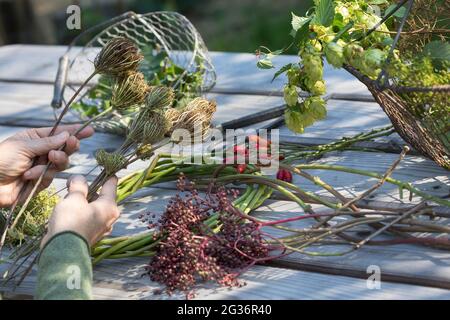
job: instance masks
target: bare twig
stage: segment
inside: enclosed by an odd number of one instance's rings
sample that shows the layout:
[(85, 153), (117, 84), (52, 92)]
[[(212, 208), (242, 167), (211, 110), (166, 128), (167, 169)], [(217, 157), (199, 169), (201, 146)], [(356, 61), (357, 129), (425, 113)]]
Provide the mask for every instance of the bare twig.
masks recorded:
[(425, 207), (427, 202), (423, 201), (422, 202), (418, 204), (418, 205), (407, 211), (402, 215), (394, 219), (383, 227), (377, 230), (361, 241), (355, 245), (355, 249), (359, 249), (360, 248), (366, 243), (377, 236), (378, 235), (382, 233), (397, 223), (406, 218), (419, 211)]

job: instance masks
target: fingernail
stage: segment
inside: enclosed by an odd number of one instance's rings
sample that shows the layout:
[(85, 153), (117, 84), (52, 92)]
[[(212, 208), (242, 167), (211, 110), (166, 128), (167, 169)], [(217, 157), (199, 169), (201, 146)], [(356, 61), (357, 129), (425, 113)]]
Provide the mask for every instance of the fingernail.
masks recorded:
[(69, 132), (65, 131), (64, 131), (60, 133), (56, 136), (60, 139), (65, 141), (66, 140), (67, 140), (70, 135)]
[(85, 182), (85, 178), (84, 177), (79, 175), (74, 175), (76, 176), (72, 176), (70, 182), (71, 183), (76, 182), (76, 183), (80, 182), (84, 183)]
[(58, 161), (60, 157), (58, 152), (57, 152), (53, 150), (51, 151), (51, 155), (55, 161)]

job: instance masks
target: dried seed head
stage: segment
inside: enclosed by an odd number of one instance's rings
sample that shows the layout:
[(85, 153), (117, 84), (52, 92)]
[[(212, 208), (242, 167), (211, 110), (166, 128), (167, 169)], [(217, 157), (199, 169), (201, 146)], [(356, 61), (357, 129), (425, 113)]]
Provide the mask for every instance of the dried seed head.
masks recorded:
[(178, 121), (182, 113), (181, 111), (175, 108), (170, 108), (165, 111), (165, 116), (169, 123), (169, 130), (167, 131), (171, 131), (176, 122)]
[(209, 121), (211, 120), (213, 115), (216, 111), (216, 103), (213, 101), (209, 101), (203, 98), (199, 97), (197, 97), (188, 103), (185, 109), (185, 111), (199, 112), (205, 113), (209, 119)]
[(122, 155), (117, 153), (110, 153), (104, 150), (105, 149), (101, 149), (96, 152), (95, 157), (98, 164), (99, 165), (103, 167), (106, 172), (107, 176), (109, 176), (113, 175), (125, 167), (127, 162), (126, 158)]
[(170, 107), (173, 103), (175, 95), (175, 93), (173, 89), (169, 87), (161, 86), (154, 86), (149, 88), (146, 98), (146, 108), (150, 110), (161, 109), (166, 107)]
[(150, 159), (153, 155), (154, 154), (152, 146), (149, 144), (141, 144), (136, 150), (136, 154), (138, 158), (142, 160), (146, 160)]
[(188, 104), (172, 127), (172, 131), (176, 129), (185, 129), (194, 132), (196, 128), (201, 130), (202, 137), (208, 132), (210, 125), (211, 120), (213, 115), (216, 110), (216, 103), (207, 100), (202, 98), (196, 98), (188, 103)]
[(165, 117), (163, 113), (156, 111), (151, 111), (143, 109), (139, 114), (132, 122), (129, 128), (128, 134), (128, 138), (137, 143), (142, 144), (152, 144), (162, 139), (164, 135), (169, 129), (170, 124)]
[(96, 72), (104, 74), (117, 75), (130, 70), (136, 70), (143, 57), (135, 43), (127, 38), (119, 37), (111, 40), (105, 45), (95, 59), (94, 64)]
[(111, 105), (116, 109), (120, 111), (144, 103), (148, 88), (148, 84), (145, 80), (144, 76), (141, 72), (131, 71), (126, 73), (122, 76), (118, 77), (113, 85), (112, 95), (111, 100)]
[[(242, 284), (237, 278), (244, 270), (258, 261), (269, 259), (269, 253), (274, 249), (266, 244), (260, 225), (253, 221), (246, 219), (244, 215), (234, 208), (232, 201), (229, 197), (230, 191), (222, 187), (208, 189), (207, 194), (200, 194), (193, 184), (186, 180), (185, 176), (180, 176), (177, 186), (182, 193), (175, 195), (169, 202), (157, 225), (157, 236), (165, 236), (156, 248), (155, 255), (150, 262), (147, 269), (151, 280), (164, 284), (168, 293), (178, 290), (183, 291), (190, 295), (200, 281), (215, 281), (224, 286), (241, 286)], [(217, 224), (205, 228), (205, 222), (211, 218), (211, 213), (217, 217)], [(143, 221), (152, 222), (148, 215)]]
[(145, 144), (152, 144), (161, 140), (169, 129), (170, 124), (162, 112), (153, 111), (149, 113), (149, 117), (146, 124), (144, 125), (142, 141)]

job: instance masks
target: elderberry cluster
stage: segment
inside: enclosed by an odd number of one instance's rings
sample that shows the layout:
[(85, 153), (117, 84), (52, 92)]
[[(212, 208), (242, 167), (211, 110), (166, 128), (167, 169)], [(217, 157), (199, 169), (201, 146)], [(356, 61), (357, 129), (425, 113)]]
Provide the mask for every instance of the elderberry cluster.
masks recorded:
[(158, 222), (157, 230), (158, 236), (161, 240), (154, 256), (148, 266), (148, 273), (151, 279), (165, 285), (165, 289), (169, 294), (176, 290), (184, 291), (189, 297), (193, 295), (194, 286), (201, 281), (213, 281), (225, 286), (240, 286), (244, 284), (237, 280), (237, 276), (250, 266), (269, 255), (269, 250), (260, 232), (258, 223), (246, 219), (243, 214), (233, 207), (232, 200), (236, 195), (236, 191), (220, 187), (215, 189), (211, 188), (204, 195), (200, 194), (191, 183), (182, 175), (178, 181), (179, 193), (172, 198)]

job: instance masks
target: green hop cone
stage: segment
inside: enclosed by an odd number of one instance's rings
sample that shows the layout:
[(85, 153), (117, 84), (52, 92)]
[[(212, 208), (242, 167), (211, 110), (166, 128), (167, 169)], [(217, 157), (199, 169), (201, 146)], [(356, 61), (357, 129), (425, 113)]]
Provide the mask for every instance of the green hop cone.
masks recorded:
[(307, 98), (306, 98), (304, 102), (299, 105), (299, 107), (291, 108), (287, 108), (285, 114), (285, 122), (287, 127), (294, 132), (299, 133), (303, 133), (305, 128), (326, 117), (326, 113), (325, 102), (321, 97), (317, 96), (312, 96)]
[(351, 64), (349, 65), (354, 65), (354, 60), (360, 57), (361, 57), (364, 51), (363, 47), (356, 43), (351, 43), (344, 47), (344, 56), (346, 63)]
[(320, 57), (315, 55), (314, 55), (307, 54), (302, 57), (303, 59), (304, 71), (306, 75), (311, 81), (315, 81), (322, 80), (323, 76), (323, 66), (322, 61)]
[(387, 54), (381, 50), (372, 48), (365, 51), (363, 57), (365, 63), (369, 68), (376, 69), (381, 68), (382, 65), (386, 58)]
[(325, 100), (318, 96), (313, 96), (306, 98), (304, 104), (305, 105), (305, 109), (312, 113), (313, 116), (315, 120), (321, 120), (325, 118), (327, 113), (325, 105), (327, 105), (326, 104)]
[(293, 65), (287, 72), (288, 84), (291, 85), (295, 85), (299, 82), (300, 78), (300, 70), (298, 66), (299, 65)]
[(298, 93), (295, 86), (291, 85), (292, 86), (286, 85), (284, 88), (284, 99), (287, 105), (290, 106), (294, 106), (297, 104), (298, 98)]
[(308, 79), (305, 82), (306, 86), (308, 91), (315, 96), (317, 96), (325, 94), (326, 90), (326, 87), (324, 81), (320, 80), (316, 81), (312, 81)]
[(329, 42), (325, 47), (325, 56), (329, 64), (336, 68), (341, 68), (344, 62), (344, 49), (342, 46), (335, 42)]
[(291, 108), (287, 108), (285, 112), (285, 123), (288, 128), (292, 131), (296, 133), (303, 133), (304, 131), (304, 127), (302, 123), (302, 116), (300, 112), (296, 110), (292, 110)]

